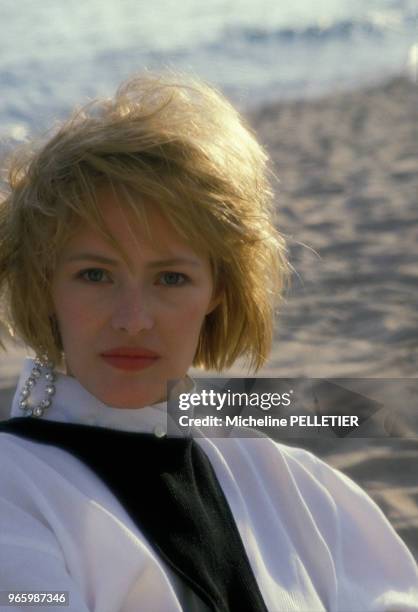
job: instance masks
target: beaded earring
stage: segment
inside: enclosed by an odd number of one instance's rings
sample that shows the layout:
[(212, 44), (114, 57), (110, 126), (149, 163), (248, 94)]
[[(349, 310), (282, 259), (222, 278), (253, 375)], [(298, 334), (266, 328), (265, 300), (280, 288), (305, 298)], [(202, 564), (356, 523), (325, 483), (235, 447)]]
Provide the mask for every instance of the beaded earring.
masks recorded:
[[(55, 374), (53, 370), (53, 363), (49, 361), (47, 355), (40, 357), (36, 357), (34, 361), (34, 365), (29, 376), (21, 390), (20, 395), (19, 407), (23, 412), (25, 416), (41, 418), (44, 413), (52, 404), (52, 398), (55, 393)], [(45, 397), (39, 402), (33, 405), (30, 401), (31, 392), (43, 376), (46, 382), (45, 391)]]

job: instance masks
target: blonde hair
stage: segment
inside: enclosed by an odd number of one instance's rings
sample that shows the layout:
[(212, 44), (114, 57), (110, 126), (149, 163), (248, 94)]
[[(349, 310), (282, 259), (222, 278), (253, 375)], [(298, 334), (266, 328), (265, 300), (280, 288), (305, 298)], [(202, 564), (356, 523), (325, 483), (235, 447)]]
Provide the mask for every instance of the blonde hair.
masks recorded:
[(11, 330), (38, 354), (47, 354), (54, 363), (61, 362), (63, 349), (52, 312), (51, 281), (60, 249), (81, 219), (98, 227), (111, 243), (112, 237), (106, 228), (96, 197), (98, 186), (110, 185), (142, 222), (146, 222), (146, 206), (158, 206), (182, 236), (196, 249), (208, 252), (212, 265), (215, 287), (222, 292), (222, 301), (204, 320), (193, 366), (219, 370), (230, 367), (239, 356), (247, 356), (249, 369), (257, 370), (266, 360), (272, 344), (274, 312), (281, 296), (288, 269), (284, 239), (275, 228), (273, 216), (273, 194), (269, 180), (268, 156), (238, 113), (218, 91), (196, 78), (175, 73), (146, 73), (132, 78), (120, 86), (114, 98), (95, 101), (76, 111), (43, 144), (19, 151), (10, 158), (8, 166), (8, 192), (0, 205), (0, 289), (4, 315)]

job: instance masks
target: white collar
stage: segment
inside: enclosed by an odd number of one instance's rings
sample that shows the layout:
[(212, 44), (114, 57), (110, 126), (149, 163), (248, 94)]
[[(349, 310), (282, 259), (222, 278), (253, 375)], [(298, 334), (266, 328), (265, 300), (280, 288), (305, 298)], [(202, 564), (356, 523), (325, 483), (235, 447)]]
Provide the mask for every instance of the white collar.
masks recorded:
[[(52, 399), (52, 404), (41, 418), (53, 421), (83, 424), (136, 432), (154, 433), (160, 435), (167, 431), (167, 405), (166, 401), (141, 408), (133, 409), (114, 408), (103, 403), (84, 388), (77, 379), (56, 371), (55, 393)], [(11, 418), (22, 417), (23, 413), (19, 407), (20, 393), (34, 366), (34, 359), (26, 357), (12, 403)], [(44, 396), (45, 381), (43, 377), (31, 391), (31, 401), (36, 402), (40, 401)], [(194, 387), (194, 382), (190, 379)]]

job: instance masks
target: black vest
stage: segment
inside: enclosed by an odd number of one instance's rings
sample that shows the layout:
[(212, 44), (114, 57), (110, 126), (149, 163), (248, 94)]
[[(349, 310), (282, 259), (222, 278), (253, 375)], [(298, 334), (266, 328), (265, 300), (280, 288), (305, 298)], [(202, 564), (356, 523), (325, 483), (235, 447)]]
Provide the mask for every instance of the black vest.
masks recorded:
[[(0, 431), (64, 449), (85, 463), (103, 480), (118, 499), (158, 553), (181, 579), (215, 612), (268, 612), (254, 576), (231, 511), (208, 458), (193, 438), (158, 438), (152, 434), (121, 431), (99, 427), (23, 417), (0, 422)], [(141, 489), (134, 488), (135, 474), (140, 474)]]

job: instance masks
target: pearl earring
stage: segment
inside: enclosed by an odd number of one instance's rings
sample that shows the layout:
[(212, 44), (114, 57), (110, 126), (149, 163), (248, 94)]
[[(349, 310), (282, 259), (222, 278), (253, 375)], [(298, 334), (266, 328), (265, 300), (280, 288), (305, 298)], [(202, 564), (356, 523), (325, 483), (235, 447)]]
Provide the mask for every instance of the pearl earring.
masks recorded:
[[(46, 356), (35, 358), (33, 368), (20, 393), (19, 407), (23, 412), (25, 416), (42, 417), (45, 411), (51, 406), (52, 398), (55, 393), (55, 375), (53, 371), (53, 365)], [(41, 378), (43, 374), (46, 382), (45, 392), (45, 396), (41, 401), (34, 405), (30, 404), (30, 396), (32, 391)]]

